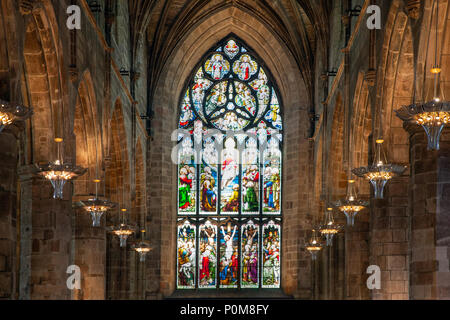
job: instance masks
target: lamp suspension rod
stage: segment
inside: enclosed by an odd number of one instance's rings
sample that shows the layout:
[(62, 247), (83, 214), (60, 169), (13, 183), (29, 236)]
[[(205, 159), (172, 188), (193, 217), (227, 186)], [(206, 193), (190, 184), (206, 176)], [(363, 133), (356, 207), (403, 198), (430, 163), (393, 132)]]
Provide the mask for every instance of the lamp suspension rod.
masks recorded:
[(327, 133), (326, 135), (327, 129), (328, 107), (327, 103), (325, 103), (323, 109), (322, 131), (322, 192), (324, 197), (327, 197), (328, 192), (327, 187), (328, 178), (326, 172), (327, 165), (326, 164), (326, 152), (327, 140), (326, 142)]
[[(439, 4), (438, 0), (435, 0), (436, 12), (436, 24), (435, 39), (436, 43), (435, 44), (435, 61), (433, 69), (434, 68), (438, 68), (438, 38), (439, 18)], [(439, 73), (435, 71), (434, 76), (435, 74), (434, 85), (434, 99), (438, 99), (438, 81)]]
[(57, 145), (57, 160), (59, 160), (62, 165), (63, 163), (62, 155), (61, 151), (61, 147), (60, 146), (63, 140), (62, 138), (55, 138), (55, 141)]

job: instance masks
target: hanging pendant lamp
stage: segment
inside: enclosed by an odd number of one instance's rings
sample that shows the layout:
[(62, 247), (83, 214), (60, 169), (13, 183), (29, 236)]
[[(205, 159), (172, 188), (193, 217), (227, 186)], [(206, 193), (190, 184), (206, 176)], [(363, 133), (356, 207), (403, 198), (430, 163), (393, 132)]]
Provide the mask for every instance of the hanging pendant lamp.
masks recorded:
[(313, 229), (312, 232), (312, 236), (310, 240), (306, 243), (305, 247), (307, 251), (311, 254), (312, 260), (317, 260), (317, 255), (323, 248), (323, 246), (319, 238), (315, 229)]
[(369, 203), (366, 201), (359, 199), (356, 190), (355, 184), (355, 180), (348, 180), (347, 195), (345, 199), (337, 201), (335, 205), (339, 210), (340, 212), (344, 213), (347, 218), (347, 226), (354, 226), (355, 222), (355, 217), (359, 212), (368, 207)]
[(119, 238), (120, 242), (120, 247), (122, 248), (126, 247), (127, 241), (127, 240), (135, 231), (135, 229), (131, 226), (126, 224), (125, 213), (126, 215), (127, 209), (121, 209), (122, 217), (122, 219), (119, 218), (121, 221), (118, 227), (113, 227), (111, 231), (111, 232)]
[(113, 209), (117, 205), (109, 200), (103, 199), (98, 199), (98, 184), (102, 181), (98, 179), (92, 181), (95, 183), (96, 189), (96, 193), (95, 198), (81, 201), (80, 203), (85, 211), (91, 214), (92, 219), (93, 223), (93, 227), (100, 227), (101, 223), (101, 217), (109, 210)]
[(335, 221), (333, 215), (333, 208), (327, 208), (323, 225), (319, 228), (319, 233), (326, 238), (326, 245), (328, 246), (332, 246), (333, 239), (335, 235), (339, 233), (342, 230), (343, 226), (335, 223)]
[(405, 106), (398, 110), (396, 110), (397, 116), (405, 122), (407, 122), (422, 126), (427, 135), (428, 141), (428, 150), (440, 150), (440, 138), (443, 130), (446, 125), (450, 124), (450, 102), (446, 101), (442, 102), (435, 100), (426, 103), (419, 103), (408, 106)]
[(440, 150), (440, 138), (444, 127), (450, 124), (450, 101), (441, 101), (438, 90), (440, 80), (441, 68), (438, 62), (438, 41), (439, 19), (439, 1), (436, 0), (432, 6), (436, 6), (436, 25), (435, 40), (436, 44), (435, 51), (435, 58), (434, 65), (430, 71), (434, 76), (434, 100), (423, 103), (414, 103), (408, 106), (404, 106), (395, 111), (398, 117), (406, 123), (409, 123), (422, 126), (426, 133), (428, 141), (428, 150)]
[(57, 144), (57, 150), (58, 155), (56, 161), (49, 163), (40, 165), (36, 165), (38, 169), (38, 174), (47, 180), (50, 181), (54, 189), (53, 198), (56, 199), (63, 199), (63, 188), (67, 181), (75, 179), (80, 176), (84, 175), (86, 173), (87, 169), (64, 162), (60, 146), (63, 141), (63, 138), (57, 138), (54, 140)]
[(152, 249), (149, 242), (145, 240), (145, 235), (146, 231), (145, 230), (141, 230), (141, 241), (137, 243), (133, 246), (133, 250), (139, 253), (140, 258), (140, 262), (145, 262), (146, 260), (146, 256)]
[(32, 109), (16, 104), (7, 102), (0, 99), (0, 134), (6, 126), (11, 124), (17, 121), (23, 121), (31, 117), (33, 113)]
[(406, 169), (406, 167), (401, 165), (393, 164), (388, 163), (386, 155), (384, 151), (383, 146), (384, 140), (380, 139), (376, 141), (376, 155), (374, 160), (373, 165), (365, 167), (357, 168), (352, 171), (356, 176), (367, 179), (372, 185), (374, 190), (375, 196), (374, 194), (375, 199), (384, 199), (384, 189), (387, 183), (392, 179), (397, 176), (401, 175)]

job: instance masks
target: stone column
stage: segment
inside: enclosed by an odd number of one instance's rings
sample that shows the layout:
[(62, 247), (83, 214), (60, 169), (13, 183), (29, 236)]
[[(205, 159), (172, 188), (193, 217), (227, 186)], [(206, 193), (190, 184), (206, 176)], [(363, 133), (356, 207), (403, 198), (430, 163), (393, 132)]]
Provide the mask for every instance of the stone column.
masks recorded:
[(326, 246), (325, 246), (321, 252), (320, 265), (320, 276), (319, 280), (320, 284), (320, 300), (326, 300), (330, 299), (329, 284), (329, 263), (330, 247)]
[(19, 282), (19, 300), (27, 300), (31, 298), (31, 266), (32, 244), (32, 206), (33, 190), (32, 185), (33, 183), (34, 169), (32, 165), (20, 167), (18, 170), (20, 185), (20, 255)]
[(18, 159), (18, 147), (17, 145), (19, 132), (19, 128), (14, 125), (10, 125), (0, 135), (0, 157), (1, 161), (0, 172), (0, 262), (0, 299), (14, 299), (16, 295), (16, 274), (17, 262), (16, 256), (17, 222), (17, 210), (16, 206), (17, 196), (17, 180), (16, 171)]
[(411, 190), (410, 209), (412, 213), (411, 230), (411, 279), (410, 290), (412, 299), (450, 299), (450, 270), (449, 266), (450, 248), (450, 229), (449, 225), (450, 217), (450, 129), (446, 129), (441, 137), (440, 150), (436, 151), (427, 150), (427, 138), (423, 128), (415, 126), (405, 126), (410, 134), (410, 154), (412, 167), (410, 184)]
[(370, 248), (370, 265), (376, 265), (380, 267), (381, 271), (381, 289), (372, 291), (372, 299), (377, 300), (405, 300), (409, 299), (408, 288), (409, 279), (408, 274), (409, 255), (408, 254), (408, 236), (409, 224), (408, 201), (408, 171), (403, 176), (398, 177), (389, 182), (385, 190), (384, 199), (372, 201), (371, 233)]
[(66, 272), (71, 260), (70, 252), (72, 235), (71, 218), (71, 183), (66, 186), (63, 200), (52, 200), (53, 188), (49, 182), (34, 176), (33, 166), (19, 168), (21, 187), (21, 240), (20, 299), (49, 300), (63, 300), (70, 299), (71, 293), (66, 284), (68, 276)]
[(345, 299), (352, 300), (367, 300), (370, 296), (366, 283), (367, 276), (365, 272), (369, 264), (369, 231), (370, 209), (365, 209), (357, 215), (354, 227), (347, 226), (345, 233), (345, 287)]
[(343, 300), (345, 296), (345, 260), (346, 256), (345, 243), (345, 234), (341, 233), (342, 234), (338, 234), (336, 241), (337, 250), (337, 261), (336, 265), (337, 269), (335, 295), (335, 299), (339, 300)]
[(92, 225), (92, 218), (83, 208), (74, 209), (75, 219), (75, 230), (74, 234), (75, 246), (75, 264), (80, 267), (82, 276), (81, 285), (81, 290), (75, 295), (75, 299), (80, 300), (105, 300), (105, 283), (106, 249), (106, 234), (104, 226), (104, 221), (101, 227), (95, 228)]

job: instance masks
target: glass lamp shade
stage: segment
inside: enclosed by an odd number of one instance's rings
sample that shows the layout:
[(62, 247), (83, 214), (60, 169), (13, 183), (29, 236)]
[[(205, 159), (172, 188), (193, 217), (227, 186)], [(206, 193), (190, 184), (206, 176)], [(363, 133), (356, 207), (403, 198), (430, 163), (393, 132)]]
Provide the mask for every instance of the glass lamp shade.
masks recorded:
[(347, 196), (344, 200), (339, 200), (335, 203), (335, 207), (339, 209), (340, 212), (344, 213), (347, 218), (347, 225), (354, 226), (355, 220), (355, 216), (370, 204), (366, 201), (358, 199), (355, 184), (354, 186), (355, 180), (349, 180), (348, 185)]
[(104, 200), (96, 198), (92, 199), (86, 200), (80, 202), (82, 207), (84, 208), (84, 210), (91, 214), (91, 215), (93, 222), (93, 227), (100, 227), (101, 223), (101, 218), (105, 212), (106, 213), (109, 210), (113, 209), (116, 205), (117, 204), (111, 202), (108, 200)]
[(7, 102), (0, 99), (0, 133), (8, 125), (9, 125), (16, 121), (22, 121), (27, 119), (32, 116), (33, 112), (32, 109), (16, 104)]
[(53, 199), (63, 199), (63, 188), (67, 181), (72, 180), (76, 178), (85, 174), (87, 169), (77, 166), (70, 164), (63, 164), (60, 160), (56, 160), (55, 162), (42, 165), (37, 165), (39, 172), (37, 174), (50, 181), (54, 189)]
[(405, 106), (395, 111), (397, 116), (398, 117), (405, 122), (415, 124), (423, 127), (427, 135), (428, 141), (428, 150), (440, 150), (440, 138), (443, 130), (446, 125), (450, 124), (450, 101), (445, 101), (441, 102), (438, 98), (429, 102), (413, 104), (408, 106)]
[(384, 199), (384, 189), (387, 183), (392, 179), (397, 176), (401, 175), (406, 170), (405, 166), (394, 164), (389, 164), (386, 156), (382, 147), (384, 140), (377, 140), (376, 145), (376, 154), (375, 159), (373, 165), (366, 167), (357, 168), (352, 170), (352, 171), (356, 176), (367, 179), (373, 186), (375, 195), (374, 194), (375, 199)]
[(317, 259), (317, 254), (323, 249), (323, 245), (322, 244), (317, 236), (316, 230), (312, 230), (312, 236), (310, 240), (306, 243), (305, 247), (308, 252), (310, 252), (313, 261)]
[(333, 215), (333, 210), (332, 208), (328, 208), (326, 213), (325, 215), (325, 219), (323, 225), (320, 227), (319, 232), (326, 238), (326, 242), (327, 246), (332, 246), (333, 239), (335, 235), (339, 233), (342, 230), (343, 226), (335, 223), (335, 221)]
[(144, 240), (134, 245), (133, 250), (139, 253), (140, 257), (140, 262), (145, 262), (146, 258), (146, 255), (153, 249), (150, 247), (150, 243), (147, 241)]
[(135, 230), (132, 226), (124, 224), (120, 224), (120, 226), (118, 227), (113, 227), (111, 231), (111, 232), (118, 237), (119, 237), (120, 242), (120, 246), (121, 248), (126, 247), (127, 241), (127, 240), (130, 236), (134, 234)]

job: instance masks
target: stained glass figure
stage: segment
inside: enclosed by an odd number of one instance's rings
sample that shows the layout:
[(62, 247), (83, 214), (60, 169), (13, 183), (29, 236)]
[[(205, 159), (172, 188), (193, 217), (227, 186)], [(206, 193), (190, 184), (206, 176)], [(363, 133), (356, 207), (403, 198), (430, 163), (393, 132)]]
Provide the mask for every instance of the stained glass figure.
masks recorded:
[(212, 82), (206, 79), (205, 80), (204, 74), (202, 68), (200, 68), (196, 74), (194, 79), (194, 83), (192, 87), (192, 101), (195, 109), (197, 113), (204, 122), (206, 120), (205, 116), (203, 112), (203, 100), (205, 96), (205, 91), (209, 89), (211, 87), (212, 83)]
[(177, 262), (177, 269), (178, 289), (194, 289), (196, 280), (195, 276), (196, 260), (196, 228), (193, 224), (192, 226), (189, 221), (185, 221), (185, 223), (178, 226), (178, 244), (177, 249), (178, 253)]
[(220, 109), (222, 107), (227, 103), (227, 99), (226, 94), (228, 86), (228, 82), (226, 80), (215, 85), (212, 89), (206, 100), (206, 115), (209, 116), (218, 108)]
[(199, 260), (199, 288), (204, 289), (212, 288), (216, 289), (217, 269), (217, 254), (216, 250), (217, 246), (217, 226), (209, 221), (199, 227), (199, 253), (200, 251)]
[(223, 151), (221, 169), (222, 174), (221, 181), (221, 210), (222, 214), (235, 214), (239, 213), (240, 201), (239, 160), (239, 153), (236, 147), (236, 143), (234, 139), (230, 138), (225, 141), (225, 148)]
[(241, 244), (242, 242), (241, 255), (241, 288), (258, 288), (259, 286), (259, 226), (252, 221), (250, 221), (243, 225), (241, 231)]
[(195, 115), (192, 109), (192, 106), (190, 102), (189, 94), (189, 90), (187, 90), (181, 107), (181, 112), (179, 126), (181, 128), (185, 128), (189, 126), (195, 119)]
[(271, 138), (268, 143), (268, 147), (264, 153), (264, 208), (263, 212), (271, 214), (280, 214), (281, 184), (281, 180), (280, 176), (281, 170), (281, 153), (279, 149), (279, 141), (275, 138)]
[(196, 144), (201, 144), (203, 136), (203, 135), (205, 132), (202, 121), (195, 121), (194, 126), (193, 137), (194, 135), (194, 140)]
[(257, 107), (256, 105), (256, 101), (249, 87), (247, 87), (244, 83), (240, 82), (235, 82), (235, 86), (237, 95), (236, 94), (235, 102), (237, 105), (243, 109), (244, 113), (243, 117), (247, 117), (249, 119), (256, 115)]
[(229, 73), (230, 69), (230, 63), (220, 54), (214, 54), (205, 64), (205, 71), (215, 80), (219, 80), (223, 79), (224, 76)]
[(217, 192), (218, 176), (218, 153), (215, 147), (215, 143), (213, 138), (208, 138), (204, 143), (204, 149), (202, 153), (202, 159), (200, 181), (200, 190), (201, 194), (200, 198), (201, 214), (217, 214), (217, 206), (218, 196)]
[(257, 141), (250, 137), (246, 143), (246, 148), (244, 151), (242, 165), (242, 191), (243, 202), (242, 214), (259, 214), (259, 185), (260, 181), (259, 166), (259, 152), (257, 148)]
[(182, 147), (179, 151), (179, 169), (178, 173), (179, 181), (179, 188), (178, 197), (179, 209), (179, 213), (184, 214), (195, 214), (196, 204), (196, 176), (197, 172), (196, 168), (195, 153), (193, 147), (191, 138), (185, 138), (182, 143)]
[(180, 101), (178, 129), (177, 156), (178, 197), (177, 254), (177, 289), (183, 289), (280, 288), (280, 275), (281, 208), (281, 190), (283, 122), (280, 97), (269, 71), (251, 50), (233, 35), (212, 47), (195, 69)]
[(278, 99), (276, 94), (274, 90), (273, 90), (272, 94), (272, 98), (270, 106), (270, 110), (267, 113), (265, 118), (268, 123), (269, 123), (275, 128), (279, 130), (282, 130), (282, 123), (280, 113), (280, 107)]
[(229, 223), (225, 228), (222, 224), (220, 231), (220, 261), (219, 268), (220, 288), (238, 288), (238, 282), (239, 256), (238, 252), (239, 248), (238, 241), (239, 238), (238, 227), (236, 224)]
[(267, 75), (266, 74), (263, 68), (260, 68), (259, 74), (257, 79), (251, 82), (250, 81), (250, 85), (255, 91), (259, 90), (262, 86), (267, 85), (268, 81)]
[(234, 61), (233, 69), (234, 73), (238, 76), (240, 80), (245, 81), (250, 79), (257, 72), (258, 68), (258, 64), (247, 54), (243, 54), (235, 63)]
[(281, 226), (273, 221), (271, 221), (263, 225), (263, 275), (262, 280), (263, 278), (262, 288), (280, 288), (281, 272), (280, 255), (281, 233)]
[(270, 89), (268, 85), (267, 86), (268, 80), (268, 79), (263, 69), (261, 67), (258, 77), (258, 79), (250, 83), (251, 87), (255, 90), (257, 91), (257, 96), (259, 107), (258, 113), (256, 118), (255, 121), (257, 121), (263, 116), (267, 109), (270, 99)]

